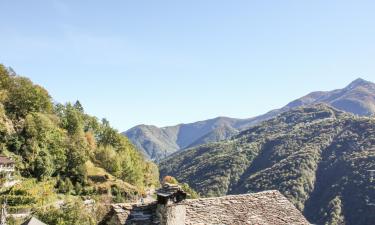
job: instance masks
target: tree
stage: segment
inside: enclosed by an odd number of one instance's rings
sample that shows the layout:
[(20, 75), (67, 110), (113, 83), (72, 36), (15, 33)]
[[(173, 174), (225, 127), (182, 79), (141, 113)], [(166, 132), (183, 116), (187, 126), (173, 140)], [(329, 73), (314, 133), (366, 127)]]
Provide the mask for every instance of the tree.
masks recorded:
[(166, 176), (164, 177), (162, 182), (165, 183), (174, 184), (178, 184), (178, 183), (177, 179), (171, 176)]
[(77, 100), (74, 105), (73, 107), (78, 111), (81, 113), (84, 113), (84, 109), (82, 105), (79, 100)]
[[(58, 174), (62, 173), (65, 169), (66, 163), (66, 151), (67, 147), (66, 145), (67, 135), (58, 127), (55, 116), (38, 113), (32, 113), (25, 117), (25, 124), (22, 133), (24, 140), (20, 149), (20, 154), (24, 157), (26, 165), (25, 166), (29, 173), (41, 179), (47, 175), (50, 176), (55, 173)], [(46, 166), (46, 169), (41, 167)]]
[(83, 132), (83, 121), (82, 114), (75, 108), (70, 104), (67, 104), (65, 110), (64, 119), (64, 123), (63, 125), (70, 135), (75, 135), (80, 133)]
[(104, 168), (109, 172), (117, 176), (120, 176), (121, 166), (120, 158), (116, 151), (110, 146), (102, 146), (97, 149), (95, 157), (96, 159), (100, 164)]
[(12, 117), (16, 118), (23, 118), (30, 113), (35, 112), (41, 112), (48, 113), (52, 112), (53, 105), (52, 104), (51, 98), (46, 90), (38, 85), (34, 85), (29, 79), (21, 77), (15, 77), (11, 79), (7, 98), (5, 102), (5, 107), (7, 111)]
[(46, 178), (51, 176), (55, 170), (55, 167), (54, 167), (51, 155), (47, 152), (47, 151), (43, 150), (39, 152), (37, 157), (34, 163), (34, 173), (35, 177), (39, 180), (42, 180)]
[(4, 151), (5, 150), (7, 146), (6, 145), (7, 143), (11, 138), (15, 131), (14, 130), (12, 121), (7, 118), (9, 117), (6, 116), (4, 108), (2, 104), (0, 102), (0, 151)]
[(84, 166), (85, 163), (88, 159), (88, 145), (86, 141), (85, 137), (77, 134), (78, 135), (72, 136), (70, 138), (70, 142), (68, 148), (67, 155), (67, 159), (66, 176), (70, 178), (75, 184), (75, 182), (86, 183), (87, 173)]
[(111, 127), (110, 126), (109, 121), (105, 119), (102, 120), (102, 125), (100, 128), (100, 130), (98, 136), (98, 141), (99, 145), (104, 145), (102, 146), (111, 145), (117, 149), (121, 147), (121, 141), (122, 135), (118, 133), (119, 132)]
[(11, 80), (14, 75), (12, 76), (10, 73), (9, 69), (4, 66), (5, 65), (0, 64), (0, 88), (3, 89), (9, 89), (9, 88), (11, 84)]

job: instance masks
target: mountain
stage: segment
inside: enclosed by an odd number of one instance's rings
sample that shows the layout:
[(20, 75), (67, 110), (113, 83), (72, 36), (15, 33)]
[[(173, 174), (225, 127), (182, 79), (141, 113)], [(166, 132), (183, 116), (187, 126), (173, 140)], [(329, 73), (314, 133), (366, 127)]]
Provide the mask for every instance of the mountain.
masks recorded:
[(235, 129), (248, 121), (224, 117), (219, 117), (213, 119), (187, 124), (181, 124), (174, 126), (159, 128), (155, 126), (147, 125), (141, 125), (134, 127), (123, 133), (125, 135), (147, 156), (154, 160), (159, 160), (181, 149), (187, 148), (195, 143), (197, 144), (227, 139), (239, 131)]
[(255, 117), (247, 119), (238, 119), (223, 117), (187, 124), (182, 124), (174, 126), (159, 128), (155, 126), (141, 125), (134, 127), (123, 133), (147, 156), (152, 159), (157, 161), (175, 152), (185, 148), (227, 139), (240, 131), (250, 127), (268, 119), (272, 118), (283, 112), (302, 106), (313, 105), (319, 103), (325, 103), (338, 109), (358, 115), (371, 115), (375, 113), (375, 84), (359, 78), (354, 81), (344, 88), (331, 91), (327, 91), (313, 92), (309, 94), (291, 102), (282, 108), (273, 110), (265, 114)]
[(203, 145), (173, 154), (161, 162), (159, 166), (161, 176), (170, 175), (187, 184), (203, 195), (212, 196), (256, 192), (265, 190), (276, 189), (283, 193), (313, 224), (352, 224), (371, 225), (375, 219), (373, 204), (375, 200), (375, 190), (369, 170), (375, 169), (375, 119), (368, 117), (360, 117), (340, 111), (324, 104), (312, 106), (306, 106), (284, 112), (275, 118), (265, 121), (242, 132), (229, 140)]
[(345, 88), (327, 92), (314, 92), (307, 95), (288, 104), (285, 108), (293, 108), (305, 105), (309, 105), (319, 103), (325, 103), (330, 105), (338, 109), (358, 115), (371, 115), (375, 113), (375, 84), (371, 82), (359, 78), (351, 83)]

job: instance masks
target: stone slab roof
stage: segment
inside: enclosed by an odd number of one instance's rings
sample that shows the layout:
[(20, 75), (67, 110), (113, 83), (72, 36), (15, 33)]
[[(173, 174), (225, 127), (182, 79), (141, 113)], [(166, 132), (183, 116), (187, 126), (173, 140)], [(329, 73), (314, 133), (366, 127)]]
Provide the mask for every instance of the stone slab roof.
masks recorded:
[(44, 223), (34, 217), (33, 217), (29, 219), (20, 225), (48, 225)]
[[(210, 198), (190, 199), (174, 204), (166, 205), (168, 212), (176, 212), (177, 207), (179, 211), (183, 207), (185, 221), (177, 224), (194, 225), (285, 225), (307, 225), (309, 224), (300, 211), (296, 209), (292, 203), (278, 191), (266, 191), (252, 194), (234, 195)], [(160, 224), (160, 218), (157, 217), (157, 209), (158, 207), (156, 201), (146, 205), (134, 204), (113, 204), (110, 217), (112, 224), (122, 225), (129, 224), (147, 224), (151, 225)]]
[(0, 156), (0, 165), (5, 165), (14, 164), (14, 162), (11, 158), (4, 156)]
[(235, 195), (213, 198), (206, 198), (186, 200), (183, 204), (186, 204), (186, 219), (185, 224), (189, 225), (218, 224), (245, 225), (243, 224), (272, 225), (305, 225), (310, 224), (304, 217), (300, 211), (294, 207), (295, 206), (278, 191), (266, 191), (252, 194)]

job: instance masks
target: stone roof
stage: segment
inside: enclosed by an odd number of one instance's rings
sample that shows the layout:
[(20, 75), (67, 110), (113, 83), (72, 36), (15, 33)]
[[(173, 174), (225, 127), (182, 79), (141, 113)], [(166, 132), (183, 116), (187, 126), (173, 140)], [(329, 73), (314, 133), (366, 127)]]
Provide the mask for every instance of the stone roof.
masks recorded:
[(166, 184), (163, 185), (161, 189), (158, 189), (156, 193), (161, 196), (166, 197), (170, 196), (179, 191), (182, 191), (181, 187), (178, 185), (166, 183)]
[(187, 195), (187, 194), (179, 185), (175, 184), (172, 184), (166, 183), (161, 187), (163, 188), (158, 189), (156, 193), (157, 194), (157, 198), (158, 204), (168, 204), (169, 201), (176, 203), (180, 202), (186, 199)]
[(20, 225), (48, 225), (44, 223), (34, 217), (33, 217), (29, 219)]
[(14, 164), (14, 162), (11, 158), (4, 156), (0, 156), (0, 165), (5, 165)]
[[(309, 224), (300, 211), (295, 208), (293, 204), (286, 199), (279, 191), (266, 191), (258, 193), (209, 198), (191, 199), (185, 200), (179, 203), (164, 206), (165, 212), (172, 213), (183, 210), (184, 222), (177, 224), (196, 225), (216, 225), (220, 224), (241, 225), (251, 224), (262, 225), (307, 225)], [(134, 204), (116, 204), (112, 205), (111, 222), (116, 221), (114, 224), (122, 225), (127, 224), (137, 224), (150, 225), (161, 224), (159, 215), (161, 211), (158, 210), (159, 205), (155, 202), (146, 205)], [(172, 215), (172, 217), (180, 217), (177, 215)]]
[(300, 211), (294, 207), (295, 206), (278, 191), (265, 191), (252, 194), (235, 195), (213, 198), (207, 198), (186, 200), (185, 204), (186, 206), (186, 219), (185, 224), (189, 225), (196, 224), (221, 224), (242, 225), (246, 224), (283, 225), (305, 225), (309, 224)]

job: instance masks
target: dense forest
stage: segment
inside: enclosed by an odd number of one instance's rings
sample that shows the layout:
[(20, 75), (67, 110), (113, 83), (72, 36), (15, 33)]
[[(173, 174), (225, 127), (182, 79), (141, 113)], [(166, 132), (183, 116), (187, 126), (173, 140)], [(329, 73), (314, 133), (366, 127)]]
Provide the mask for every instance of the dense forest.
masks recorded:
[(276, 189), (283, 193), (313, 224), (334, 224), (371, 225), (375, 220), (375, 189), (371, 175), (369, 171), (375, 169), (375, 119), (370, 117), (361, 117), (339, 111), (329, 106), (321, 105), (302, 107), (283, 113), (277, 117), (245, 130), (230, 140), (198, 146), (172, 155), (160, 163), (160, 176), (170, 175), (188, 184), (202, 195), (207, 196), (217, 196), (229, 194), (249, 193), (272, 189)]
[[(10, 213), (29, 209), (43, 219), (47, 224), (96, 224), (100, 218), (96, 218), (99, 214), (87, 215), (82, 210), (82, 197), (94, 199), (98, 202), (105, 201), (113, 202), (134, 198), (143, 193), (145, 189), (153, 185), (158, 185), (158, 170), (155, 164), (146, 160), (129, 141), (129, 140), (112, 127), (106, 119), (100, 120), (85, 113), (83, 106), (79, 102), (62, 104), (55, 103), (47, 91), (42, 87), (35, 84), (27, 78), (19, 76), (11, 69), (0, 64), (0, 154), (10, 157), (16, 161), (17, 174), (15, 179), (21, 182), (11, 188), (1, 189), (1, 201), (7, 200)], [(53, 207), (57, 201), (62, 203), (65, 207)], [(18, 224), (12, 220), (8, 224)]]

